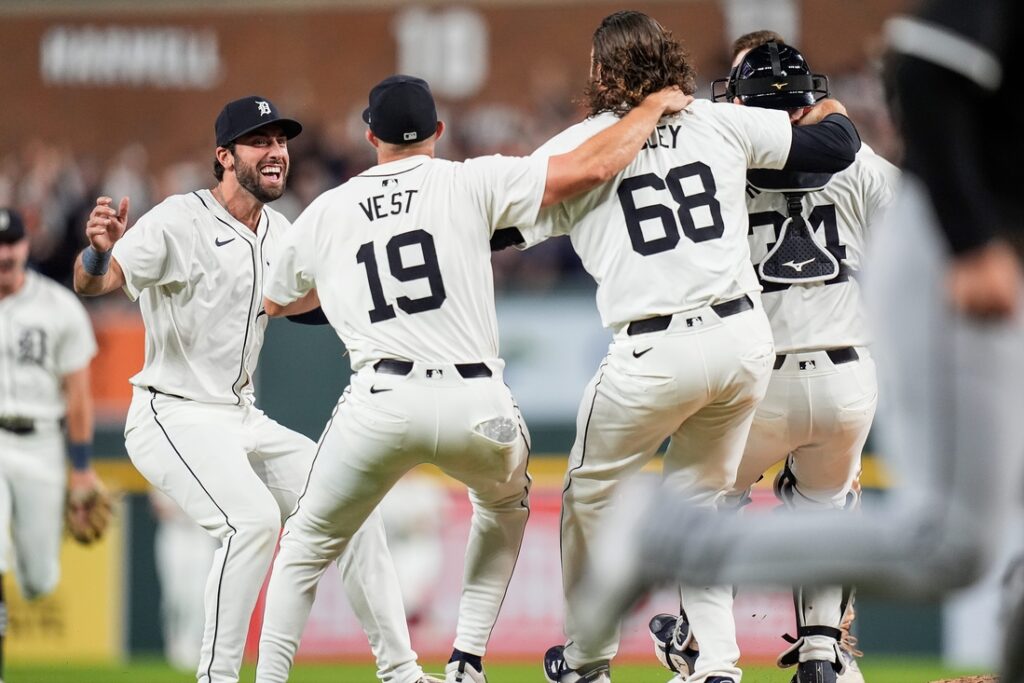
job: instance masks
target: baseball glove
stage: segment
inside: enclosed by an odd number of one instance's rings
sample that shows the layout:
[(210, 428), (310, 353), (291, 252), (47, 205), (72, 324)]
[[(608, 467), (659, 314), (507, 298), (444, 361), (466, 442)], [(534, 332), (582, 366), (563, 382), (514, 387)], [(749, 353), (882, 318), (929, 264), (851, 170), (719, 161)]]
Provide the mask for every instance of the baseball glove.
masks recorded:
[(79, 543), (87, 545), (99, 540), (105, 533), (110, 523), (113, 513), (112, 499), (104, 486), (98, 479), (94, 479), (89, 487), (69, 489), (66, 501), (65, 515), (66, 527), (71, 536)]

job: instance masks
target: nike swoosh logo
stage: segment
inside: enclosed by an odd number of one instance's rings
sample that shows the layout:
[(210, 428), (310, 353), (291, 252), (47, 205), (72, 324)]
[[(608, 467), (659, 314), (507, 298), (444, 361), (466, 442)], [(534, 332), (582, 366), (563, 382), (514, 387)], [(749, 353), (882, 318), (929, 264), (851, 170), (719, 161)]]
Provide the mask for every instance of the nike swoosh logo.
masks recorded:
[(379, 389), (374, 386), (371, 386), (370, 391), (371, 394), (373, 394), (390, 391), (393, 389), (387, 388), (381, 388)]
[(232, 238), (222, 242), (218, 239), (220, 238), (215, 238), (215, 244), (218, 248), (219, 247), (223, 246), (235, 240), (237, 238)]
[(789, 267), (794, 270), (798, 272), (802, 272), (802, 268), (807, 265), (815, 261), (815, 258), (810, 259), (797, 263), (792, 260), (783, 264), (785, 266)]
[(634, 349), (632, 353), (634, 358), (639, 358), (651, 351), (654, 347), (650, 347), (640, 352)]

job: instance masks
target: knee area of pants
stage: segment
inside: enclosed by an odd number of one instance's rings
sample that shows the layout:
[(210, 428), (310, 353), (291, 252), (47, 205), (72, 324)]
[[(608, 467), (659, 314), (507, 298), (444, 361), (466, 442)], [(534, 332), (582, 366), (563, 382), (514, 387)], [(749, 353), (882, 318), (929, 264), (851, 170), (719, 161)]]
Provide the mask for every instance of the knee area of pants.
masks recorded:
[(474, 507), (480, 509), (498, 513), (514, 513), (520, 511), (525, 514), (529, 511), (528, 495), (524, 489), (521, 488), (513, 494), (491, 500), (481, 501), (475, 501)]
[(918, 542), (914, 544), (912, 557), (916, 558), (914, 570), (919, 573), (931, 589), (937, 592), (942, 592), (968, 585), (981, 578), (985, 572), (992, 549), (985, 540), (986, 535), (981, 533), (971, 533), (946, 526), (936, 530), (937, 525), (933, 523), (924, 526), (918, 538)]
[(920, 557), (914, 569), (924, 580), (929, 590), (940, 593), (970, 585), (982, 577), (986, 566), (985, 560), (979, 548), (975, 545), (967, 543), (947, 543)]
[(265, 542), (276, 543), (281, 527), (279, 516), (275, 514), (234, 522), (235, 530), (235, 536), (246, 539), (250, 542)]

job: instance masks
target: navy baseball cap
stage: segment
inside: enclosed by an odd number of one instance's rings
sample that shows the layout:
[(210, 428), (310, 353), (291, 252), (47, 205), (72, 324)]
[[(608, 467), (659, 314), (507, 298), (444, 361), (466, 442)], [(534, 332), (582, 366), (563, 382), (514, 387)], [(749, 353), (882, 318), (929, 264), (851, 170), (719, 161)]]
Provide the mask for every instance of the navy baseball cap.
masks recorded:
[(364, 110), (362, 118), (369, 126), (374, 135), (383, 141), (394, 144), (406, 144), (427, 140), (435, 134), (437, 127), (437, 116), (435, 103), (428, 83), (422, 79), (407, 75), (397, 74), (384, 79), (369, 92), (369, 107)]
[(245, 134), (272, 123), (280, 125), (288, 139), (294, 138), (302, 132), (302, 126), (298, 121), (280, 116), (277, 108), (269, 99), (253, 95), (234, 100), (225, 105), (217, 117), (215, 124), (216, 145), (223, 148)]
[(13, 209), (5, 208), (0, 208), (0, 244), (12, 244), (21, 240), (26, 236), (24, 224), (19, 213)]

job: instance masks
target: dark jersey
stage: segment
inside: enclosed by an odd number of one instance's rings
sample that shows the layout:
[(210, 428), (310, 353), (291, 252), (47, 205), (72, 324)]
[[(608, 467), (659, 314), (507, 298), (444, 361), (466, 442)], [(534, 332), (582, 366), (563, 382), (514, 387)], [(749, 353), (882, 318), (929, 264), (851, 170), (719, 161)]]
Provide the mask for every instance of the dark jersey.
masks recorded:
[(953, 252), (959, 253), (980, 245), (999, 234), (1020, 246), (1024, 244), (1024, 204), (1018, 182), (1021, 160), (1024, 156), (1024, 112), (1013, 99), (1021, 90), (1021, 69), (1011, 62), (1011, 50), (1022, 43), (1021, 7), (1016, 0), (928, 0), (914, 18), (897, 19), (889, 23), (890, 42), (896, 54), (893, 64), (894, 110), (906, 143), (905, 168), (923, 180), (929, 191), (943, 231)]

